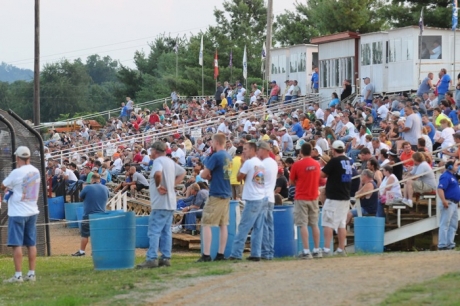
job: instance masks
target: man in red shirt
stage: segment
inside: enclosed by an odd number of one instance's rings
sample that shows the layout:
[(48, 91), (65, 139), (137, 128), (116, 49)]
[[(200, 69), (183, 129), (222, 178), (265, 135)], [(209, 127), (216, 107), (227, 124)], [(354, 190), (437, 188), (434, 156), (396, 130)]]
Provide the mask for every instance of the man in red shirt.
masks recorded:
[[(312, 147), (310, 143), (304, 143), (301, 148), (301, 154), (304, 158), (299, 161), (294, 163), (291, 169), (290, 176), (290, 184), (296, 186), (295, 190), (294, 205), (294, 217), (295, 225), (300, 227), (300, 233), (303, 244), (303, 252), (298, 256), (302, 259), (322, 258), (322, 253), (319, 247), (320, 233), (318, 225), (319, 215), (319, 211), (318, 200), (319, 194), (320, 164), (309, 155), (311, 155)], [(308, 226), (312, 227), (314, 244), (313, 254), (310, 253), (308, 231)]]
[(143, 158), (140, 152), (140, 149), (137, 147), (135, 147), (134, 150), (135, 155), (134, 156), (133, 162), (136, 163), (141, 163)]
[(410, 143), (406, 141), (402, 143), (403, 151), (400, 156), (400, 160), (403, 162), (403, 166), (407, 168), (408, 168), (409, 171), (414, 165), (414, 162), (412, 158), (412, 156), (415, 152), (413, 151)]
[(157, 113), (155, 112), (157, 111), (152, 111), (151, 115), (149, 117), (149, 122), (150, 126), (155, 126), (156, 121), (157, 122), (160, 122), (160, 119)]
[(278, 101), (278, 97), (280, 92), (280, 87), (277, 85), (275, 80), (273, 80), (270, 84), (271, 88), (269, 101), (268, 101), (267, 105), (269, 105), (273, 102), (277, 102)]

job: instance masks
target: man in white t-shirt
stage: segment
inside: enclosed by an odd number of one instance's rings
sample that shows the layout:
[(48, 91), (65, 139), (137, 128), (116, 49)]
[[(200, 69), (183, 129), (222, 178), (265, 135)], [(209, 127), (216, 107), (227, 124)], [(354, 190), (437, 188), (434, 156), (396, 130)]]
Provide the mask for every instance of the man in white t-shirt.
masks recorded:
[[(8, 177), (4, 179), (0, 187), (3, 192), (8, 192), (9, 200), (5, 193), (5, 198), (8, 202), (8, 236), (7, 245), (13, 248), (15, 275), (3, 282), (13, 283), (27, 281), (35, 281), (36, 243), (36, 222), (39, 212), (37, 202), (41, 185), (41, 179), (39, 170), (30, 164), (30, 158), (31, 154), (29, 148), (20, 145), (15, 152), (17, 168), (12, 171)], [(23, 279), (22, 274), (22, 248), (24, 246), (28, 248), (29, 267), (29, 271)]]
[(386, 120), (389, 110), (382, 100), (380, 98), (378, 101), (378, 106), (377, 113), (378, 115), (381, 120)]
[(243, 87), (241, 83), (239, 83), (237, 87), (237, 94), (236, 99), (237, 97), (237, 101), (241, 101), (244, 102), (245, 97), (246, 93), (246, 89)]
[(249, 133), (249, 130), (252, 126), (252, 121), (256, 119), (255, 118), (253, 115), (251, 115), (248, 120), (245, 121), (243, 131), (247, 133)]
[(325, 126), (328, 127), (332, 127), (333, 125), (334, 119), (334, 115), (332, 113), (330, 108), (326, 108), (324, 112)]
[(257, 155), (262, 161), (265, 170), (264, 183), (266, 198), (265, 202), (267, 207), (263, 228), (263, 234), (261, 252), (261, 258), (271, 260), (274, 256), (274, 230), (273, 215), (275, 199), (274, 196), (274, 192), (276, 184), (278, 168), (277, 162), (272, 158), (270, 156), (271, 149), (268, 142), (263, 141), (258, 143), (258, 148)]
[(123, 163), (118, 153), (116, 153), (112, 156), (113, 160), (113, 163), (111, 167), (110, 166), (110, 171), (111, 175), (119, 175), (123, 166)]
[(77, 178), (76, 176), (72, 170), (68, 169), (67, 169), (66, 165), (62, 165), (61, 168), (61, 175), (60, 173), (61, 178), (67, 181), (67, 183), (73, 183), (79, 180)]
[(231, 120), (230, 119), (226, 119), (226, 120), (220, 123), (217, 130), (218, 134), (219, 132), (224, 134), (227, 135), (230, 133), (228, 126), (231, 122)]
[(241, 259), (248, 233), (252, 227), (251, 242), (251, 255), (246, 259), (260, 262), (264, 219), (267, 209), (265, 202), (266, 195), (265, 186), (265, 170), (262, 161), (256, 156), (257, 148), (256, 143), (251, 142), (245, 144), (243, 150), (242, 165), (237, 176), (239, 182), (244, 181), (244, 185), (243, 189), (242, 198), (245, 202), (245, 205), (233, 244), (230, 259)]
[(175, 144), (172, 144), (171, 147), (172, 152), (171, 154), (173, 158), (178, 158), (178, 161), (180, 165), (184, 166), (186, 162), (185, 159), (185, 155), (184, 151)]
[[(167, 267), (170, 266), (170, 262), (172, 246), (172, 234), (171, 229), (173, 218), (173, 214), (177, 207), (175, 185), (181, 183), (186, 173), (184, 168), (173, 162), (170, 158), (166, 157), (166, 144), (160, 141), (157, 141), (151, 145), (151, 157), (154, 161), (150, 175), (150, 185), (149, 189), (150, 193), (151, 208), (152, 208), (148, 226), (149, 240), (149, 248), (146, 255), (146, 260), (137, 266), (137, 268), (155, 268), (163, 266)], [(162, 255), (158, 261), (158, 250)]]
[(348, 114), (345, 113), (343, 117), (342, 118), (343, 127), (340, 133), (341, 138), (339, 139), (344, 142), (348, 142), (352, 140), (354, 138), (358, 138), (359, 133), (353, 123), (352, 124), (349, 120)]
[(316, 119), (321, 120), (324, 122), (324, 117), (325, 119), (324, 115), (325, 115), (323, 110), (319, 107), (319, 103), (315, 103), (314, 105), (315, 115)]

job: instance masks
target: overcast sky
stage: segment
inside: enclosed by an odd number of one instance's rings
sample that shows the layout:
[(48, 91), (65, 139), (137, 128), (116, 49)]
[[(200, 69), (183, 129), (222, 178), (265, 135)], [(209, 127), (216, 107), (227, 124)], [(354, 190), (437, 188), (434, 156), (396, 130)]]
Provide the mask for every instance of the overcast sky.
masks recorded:
[[(114, 59), (120, 60), (124, 65), (133, 66), (132, 58), (135, 50), (148, 50), (148, 42), (153, 40), (158, 34), (165, 33), (175, 36), (199, 32), (216, 23), (213, 14), (214, 7), (220, 7), (224, 0), (72, 0), (41, 0), (41, 64), (57, 61), (63, 58), (72, 59), (81, 58), (85, 60), (87, 56), (92, 54), (109, 55)], [(1, 0), (2, 6), (0, 13), (0, 62), (5, 62), (23, 68), (33, 69), (34, 43), (34, 0)], [(274, 0), (274, 15), (281, 14), (285, 9), (294, 10), (294, 0)]]

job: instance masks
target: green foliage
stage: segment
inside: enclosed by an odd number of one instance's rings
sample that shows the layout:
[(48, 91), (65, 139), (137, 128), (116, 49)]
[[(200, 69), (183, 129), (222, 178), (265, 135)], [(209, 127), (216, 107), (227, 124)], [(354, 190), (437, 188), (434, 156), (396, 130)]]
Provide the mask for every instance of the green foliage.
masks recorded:
[(311, 38), (319, 36), (319, 32), (317, 28), (309, 22), (309, 17), (305, 15), (306, 11), (297, 9), (293, 12), (291, 11), (286, 11), (276, 17), (276, 21), (273, 25), (274, 33), (274, 41), (278, 42), (282, 47), (286, 46), (300, 44), (307, 44), (310, 42)]

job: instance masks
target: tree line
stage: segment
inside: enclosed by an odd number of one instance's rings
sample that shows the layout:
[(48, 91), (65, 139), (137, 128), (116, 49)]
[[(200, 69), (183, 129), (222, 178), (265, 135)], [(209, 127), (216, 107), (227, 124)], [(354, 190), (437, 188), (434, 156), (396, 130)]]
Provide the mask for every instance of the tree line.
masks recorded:
[[(212, 94), (215, 89), (214, 68), (214, 56), (217, 49), (219, 60), (219, 76), (217, 80), (234, 82), (238, 80), (243, 81), (243, 48), (247, 47), (248, 83), (256, 82), (261, 83), (263, 77), (261, 57), (262, 49), (266, 39), (266, 27), (267, 19), (265, 0), (225, 0), (221, 7), (214, 9), (215, 25), (195, 35), (176, 37), (164, 34), (160, 35), (150, 43), (148, 52), (136, 51), (134, 55), (135, 68), (127, 67), (108, 56), (102, 57), (96, 54), (88, 56), (86, 61), (79, 59), (73, 61), (63, 60), (43, 66), (41, 73), (41, 118), (43, 122), (72, 117), (80, 113), (96, 112), (118, 107), (127, 95), (139, 102), (151, 100), (168, 96), (173, 89), (183, 96), (201, 94), (201, 67), (198, 62), (201, 38), (203, 36), (204, 86), (205, 94)], [(273, 46), (285, 46), (308, 43), (312, 37), (350, 30), (365, 33), (397, 27), (418, 25), (421, 9), (424, 8), (424, 22), (426, 26), (451, 28), (451, 0), (437, 1), (415, 0), (406, 1), (370, 0), (309, 0), (294, 3), (292, 8), (275, 17)], [(0, 82), (0, 108), (13, 110), (25, 119), (32, 119), (33, 83), (29, 81), (17, 81), (12, 83)], [(177, 77), (176, 74), (176, 56), (177, 60)]]

